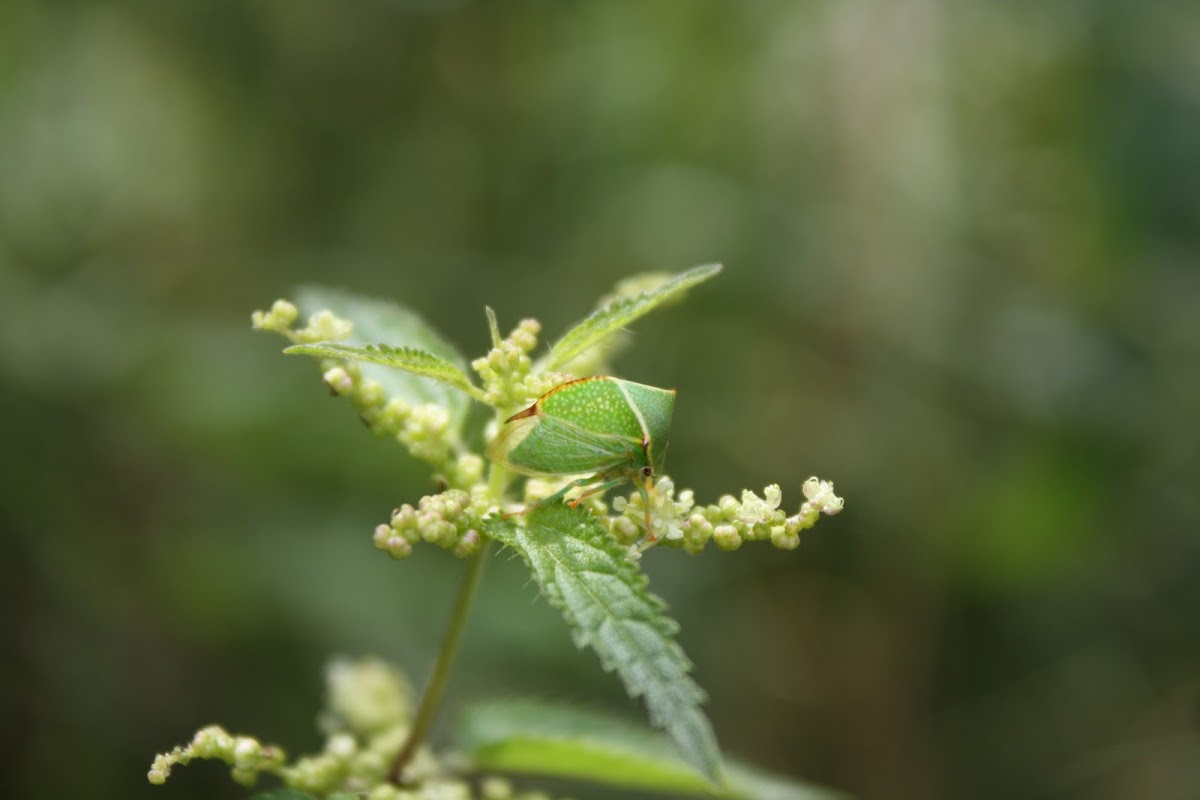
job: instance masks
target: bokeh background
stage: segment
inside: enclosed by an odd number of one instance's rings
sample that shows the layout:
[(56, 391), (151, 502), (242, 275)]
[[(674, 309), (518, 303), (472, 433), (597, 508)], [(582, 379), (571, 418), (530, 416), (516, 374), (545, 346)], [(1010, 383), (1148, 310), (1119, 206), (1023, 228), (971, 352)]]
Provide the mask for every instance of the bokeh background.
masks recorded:
[[(625, 275), (723, 261), (727, 271), (679, 305), (640, 322), (619, 374), (680, 390), (669, 471), (703, 499), (779, 481), (792, 512), (809, 474), (832, 479), (848, 505), (787, 554), (762, 544), (731, 553), (652, 552), (645, 565), (679, 619), (724, 748), (765, 766), (873, 798), (1196, 798), (1200, 787), (1200, 3), (889, 0), (764, 2), (455, 2), (451, 0), (289, 0), (84, 3), (7, 0), (0, 5), (0, 510), (5, 635), (0, 671), (0, 792), (6, 797), (187, 798), (239, 796), (221, 767), (195, 764), (158, 789), (144, 782), (151, 757), (212, 720), (301, 750), (317, 746), (322, 664), (333, 654), (379, 653), (424, 678), (462, 565), (433, 547), (397, 564), (371, 548), (370, 531), (397, 504), (429, 492), (428, 477), (397, 446), (368, 437), (347, 405), (330, 399), (309, 361), (280, 357), (280, 339), (249, 331), (249, 312), (311, 281), (396, 299), (418, 310), (472, 357), (486, 347), (485, 302), (509, 325), (536, 315), (552, 339)], [(530, 587), (518, 562), (494, 559), (468, 631), (450, 701), (529, 692), (639, 714)]]

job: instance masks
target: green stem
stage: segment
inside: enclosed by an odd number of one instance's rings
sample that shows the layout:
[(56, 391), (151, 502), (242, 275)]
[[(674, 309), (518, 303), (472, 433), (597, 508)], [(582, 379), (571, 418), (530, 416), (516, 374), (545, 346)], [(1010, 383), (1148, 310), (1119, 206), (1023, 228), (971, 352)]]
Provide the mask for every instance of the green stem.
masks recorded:
[(491, 542), (485, 536), (477, 552), (472, 556), (462, 580), (449, 624), (444, 637), (430, 678), (423, 695), (407, 740), (395, 758), (388, 774), (389, 782), (400, 786), (404, 769), (426, 737), (436, 717), (455, 657), (471, 604), (480, 580)]

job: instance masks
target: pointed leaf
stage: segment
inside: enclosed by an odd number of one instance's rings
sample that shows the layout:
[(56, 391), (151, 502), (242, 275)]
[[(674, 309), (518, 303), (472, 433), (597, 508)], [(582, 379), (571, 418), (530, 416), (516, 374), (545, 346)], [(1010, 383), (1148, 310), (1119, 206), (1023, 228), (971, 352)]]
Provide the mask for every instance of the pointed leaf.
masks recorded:
[(722, 269), (720, 264), (712, 264), (693, 268), (672, 277), (654, 289), (629, 297), (620, 298), (598, 309), (566, 333), (552, 348), (546, 363), (546, 370), (558, 369), (589, 348), (664, 302), (679, 296), (688, 289), (716, 275)]
[(685, 760), (715, 784), (721, 780), (721, 757), (711, 726), (700, 705), (706, 695), (688, 674), (692, 665), (673, 638), (679, 626), (665, 614), (665, 603), (646, 589), (647, 578), (626, 557), (626, 549), (615, 542), (597, 519), (581, 509), (573, 509), (562, 503), (553, 503), (530, 512), (526, 528), (501, 520), (493, 520), (486, 533), (516, 550), (529, 565), (546, 598), (563, 613), (577, 645), (595, 649), (605, 669), (617, 672), (630, 696), (643, 698), (653, 725), (666, 731)]
[[(296, 302), (303, 319), (325, 308), (353, 323), (353, 333), (341, 344), (361, 346), (382, 342), (396, 348), (413, 348), (425, 351), (464, 371), (467, 365), (461, 354), (416, 313), (394, 302), (321, 287), (301, 287), (296, 293)], [(372, 363), (363, 363), (362, 368), (364, 376), (380, 382), (389, 397), (400, 397), (414, 405), (429, 403), (440, 405), (449, 410), (456, 430), (460, 430), (471, 403), (461, 392), (417, 374)]]
[(426, 351), (408, 347), (394, 347), (384, 344), (361, 347), (337, 342), (320, 342), (295, 345), (285, 348), (284, 352), (290, 354), (301, 354), (322, 357), (351, 359), (405, 370), (411, 373), (436, 380), (474, 396), (479, 395), (479, 390), (471, 384), (465, 373), (453, 364)]
[(459, 745), (472, 760), (474, 768), (591, 781), (630, 790), (723, 797), (732, 800), (833, 800), (842, 796), (829, 790), (786, 779), (731, 762), (725, 768), (726, 785), (717, 790), (682, 761), (666, 739), (650, 730), (599, 712), (527, 699), (491, 701), (474, 705), (465, 711), (458, 728)]

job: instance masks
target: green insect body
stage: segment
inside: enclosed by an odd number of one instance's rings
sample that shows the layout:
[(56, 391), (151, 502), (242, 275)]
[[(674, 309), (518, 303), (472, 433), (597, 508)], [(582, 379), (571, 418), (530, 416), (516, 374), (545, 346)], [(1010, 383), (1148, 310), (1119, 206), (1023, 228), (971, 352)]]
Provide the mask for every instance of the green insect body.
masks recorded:
[(528, 408), (508, 418), (487, 450), (488, 459), (519, 474), (542, 477), (594, 473), (589, 477), (575, 481), (538, 504), (558, 500), (574, 487), (587, 487), (583, 495), (570, 502), (574, 506), (585, 497), (632, 481), (646, 503), (646, 525), (650, 542), (655, 539), (649, 520), (649, 494), (655, 477), (663, 468), (676, 392), (605, 376), (595, 376), (565, 383), (549, 391)]

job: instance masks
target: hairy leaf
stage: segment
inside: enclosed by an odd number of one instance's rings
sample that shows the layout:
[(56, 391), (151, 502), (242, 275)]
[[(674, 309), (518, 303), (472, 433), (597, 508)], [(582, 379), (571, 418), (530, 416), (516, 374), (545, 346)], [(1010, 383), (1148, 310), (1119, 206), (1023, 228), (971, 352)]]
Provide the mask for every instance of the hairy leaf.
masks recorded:
[[(377, 343), (384, 343), (393, 348), (411, 348), (424, 351), (450, 364), (462, 374), (466, 368), (466, 361), (453, 345), (443, 338), (417, 314), (397, 303), (321, 287), (301, 287), (296, 294), (296, 302), (303, 318), (325, 308), (353, 323), (353, 334), (340, 344), (363, 347)], [(470, 401), (457, 388), (452, 389), (444, 382), (429, 379), (428, 375), (394, 369), (368, 361), (362, 365), (363, 376), (379, 381), (389, 397), (400, 397), (412, 404), (434, 403), (449, 410), (456, 430), (460, 429), (470, 407)]]
[(721, 778), (721, 756), (710, 724), (700, 706), (706, 695), (688, 674), (692, 665), (673, 638), (679, 626), (665, 614), (665, 603), (647, 590), (645, 576), (626, 557), (626, 549), (615, 543), (597, 519), (581, 509), (555, 503), (531, 511), (525, 528), (502, 520), (493, 520), (486, 533), (516, 550), (524, 558), (547, 599), (563, 613), (577, 645), (595, 649), (606, 671), (616, 670), (630, 695), (644, 699), (652, 725), (665, 730), (686, 762), (716, 784)]
[(426, 351), (408, 347), (395, 347), (383, 344), (361, 347), (334, 342), (318, 342), (318, 343), (294, 345), (284, 349), (285, 353), (349, 359), (402, 369), (411, 373), (436, 380), (472, 395), (478, 394), (478, 390), (472, 385), (463, 371), (451, 363)]
[(547, 359), (545, 369), (550, 370), (558, 369), (590, 347), (665, 302), (678, 297), (688, 289), (716, 275), (721, 269), (721, 265), (714, 264), (692, 268), (667, 280), (655, 288), (629, 297), (622, 297), (598, 309), (570, 330), (553, 346)]
[(728, 761), (724, 773), (727, 783), (714, 793), (714, 787), (681, 760), (668, 741), (649, 730), (602, 713), (534, 700), (501, 700), (469, 706), (461, 718), (458, 731), (459, 743), (478, 770), (491, 770), (585, 780), (635, 790), (722, 797), (731, 800), (833, 800), (841, 796), (829, 790), (775, 776)]

